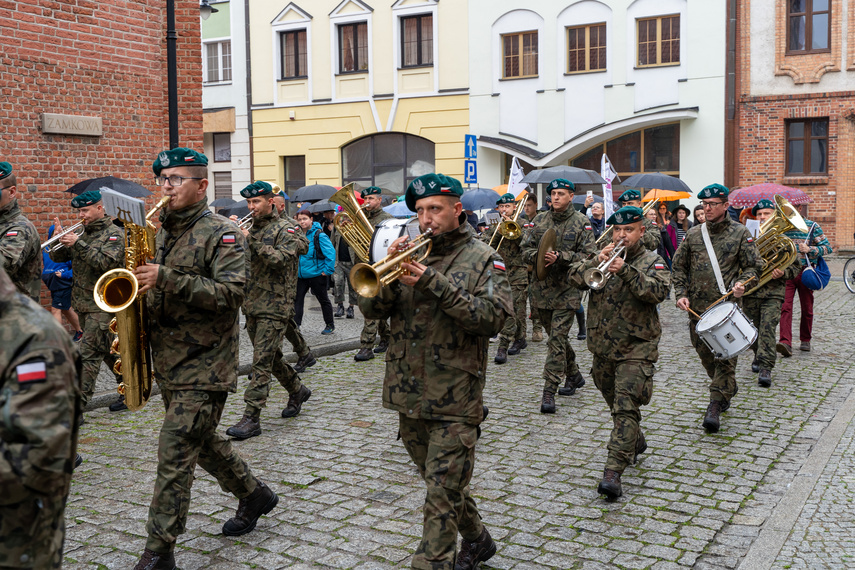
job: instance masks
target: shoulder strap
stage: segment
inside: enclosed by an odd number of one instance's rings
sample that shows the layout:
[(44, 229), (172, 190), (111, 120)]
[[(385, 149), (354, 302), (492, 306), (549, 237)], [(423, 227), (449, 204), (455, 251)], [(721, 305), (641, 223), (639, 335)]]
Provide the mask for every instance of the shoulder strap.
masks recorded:
[(164, 245), (161, 247), (162, 255), (160, 263), (164, 263), (168, 255), (181, 238), (201, 219), (211, 215), (210, 210), (204, 210), (204, 211), (191, 221), (191, 222), (177, 238), (173, 240), (169, 246), (167, 247), (164, 239)]
[(701, 225), (701, 231), (703, 239), (716, 279), (721, 294), (726, 294), (726, 290), (723, 281), (720, 269), (711, 241), (706, 223)]

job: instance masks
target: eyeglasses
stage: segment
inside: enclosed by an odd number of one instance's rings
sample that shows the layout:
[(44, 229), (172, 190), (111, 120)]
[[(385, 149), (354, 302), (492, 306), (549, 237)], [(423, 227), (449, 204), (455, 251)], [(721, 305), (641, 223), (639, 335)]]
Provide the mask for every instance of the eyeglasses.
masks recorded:
[(719, 205), (721, 205), (725, 203), (723, 202), (716, 202), (702, 201), (701, 203), (704, 208), (713, 208)]
[(170, 187), (178, 187), (182, 185), (185, 180), (203, 180), (203, 178), (195, 177), (184, 177), (177, 175), (171, 175), (169, 176), (156, 176), (155, 180), (158, 186), (163, 186), (168, 180)]

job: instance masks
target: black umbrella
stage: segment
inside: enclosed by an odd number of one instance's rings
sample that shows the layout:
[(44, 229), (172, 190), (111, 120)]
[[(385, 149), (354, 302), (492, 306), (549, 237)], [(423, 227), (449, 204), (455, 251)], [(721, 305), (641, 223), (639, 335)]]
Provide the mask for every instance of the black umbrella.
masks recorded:
[(335, 187), (321, 184), (314, 184), (299, 188), (292, 197), (292, 201), (297, 202), (309, 202), (311, 203), (330, 198), (337, 191)]
[[(584, 204), (587, 198), (587, 194), (578, 194), (573, 196), (572, 202), (575, 204)], [(594, 203), (603, 203), (604, 201), (603, 197), (595, 195), (593, 195)]]
[(500, 196), (494, 190), (485, 188), (473, 188), (464, 192), (460, 198), (462, 204), (464, 209), (473, 211), (487, 209), (494, 209)]
[(631, 188), (658, 189), (692, 193), (692, 190), (681, 180), (675, 177), (659, 173), (654, 172), (652, 173), (641, 173), (633, 175), (624, 180), (622, 184), (626, 187)]
[(538, 170), (534, 170), (530, 172), (523, 178), (522, 182), (533, 184), (534, 183), (541, 183), (546, 184), (557, 178), (563, 178), (575, 184), (605, 184), (606, 180), (602, 178), (599, 174), (591, 170), (568, 166), (556, 166)]
[(142, 198), (151, 194), (151, 192), (142, 186), (134, 182), (111, 176), (94, 178), (79, 182), (65, 191), (77, 195), (89, 190), (100, 190), (103, 188), (111, 189), (126, 196)]
[(249, 214), (249, 209), (246, 200), (242, 200), (237, 202), (230, 206), (221, 209), (220, 214), (228, 217), (234, 215), (241, 218)]
[(309, 205), (302, 208), (310, 212), (316, 213), (320, 213), (328, 211), (336, 211), (337, 205), (328, 201), (327, 199), (324, 199)]
[(237, 203), (235, 199), (229, 198), (220, 198), (210, 202), (209, 206), (217, 208), (226, 208), (233, 205)]

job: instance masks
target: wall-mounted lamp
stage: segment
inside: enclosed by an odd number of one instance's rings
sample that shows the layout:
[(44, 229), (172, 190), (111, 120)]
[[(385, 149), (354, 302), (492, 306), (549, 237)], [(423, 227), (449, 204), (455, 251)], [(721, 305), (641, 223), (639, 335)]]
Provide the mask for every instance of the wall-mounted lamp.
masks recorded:
[(202, 0), (200, 6), (200, 13), (202, 20), (207, 20), (211, 14), (219, 12), (217, 9), (209, 5), (209, 0)]

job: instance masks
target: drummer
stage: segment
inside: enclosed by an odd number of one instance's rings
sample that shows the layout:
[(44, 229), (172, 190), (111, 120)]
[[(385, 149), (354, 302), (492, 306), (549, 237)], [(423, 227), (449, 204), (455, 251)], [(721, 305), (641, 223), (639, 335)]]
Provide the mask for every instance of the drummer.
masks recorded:
[[(762, 269), (763, 263), (749, 231), (741, 224), (732, 220), (727, 214), (729, 189), (719, 184), (711, 184), (703, 189), (697, 196), (702, 202), (706, 218), (706, 223), (690, 229), (674, 255), (672, 283), (674, 287), (677, 307), (685, 311), (691, 310), (689, 324), (689, 329), (691, 341), (711, 381), (709, 385), (710, 399), (703, 421), (703, 427), (710, 433), (716, 433), (720, 426), (720, 414), (730, 407), (731, 399), (737, 392), (735, 373), (736, 357), (718, 361), (696, 333), (698, 316), (732, 287), (733, 298), (739, 299), (746, 291), (746, 282), (752, 278), (756, 281)], [(706, 231), (712, 252), (708, 252), (704, 236)]]

